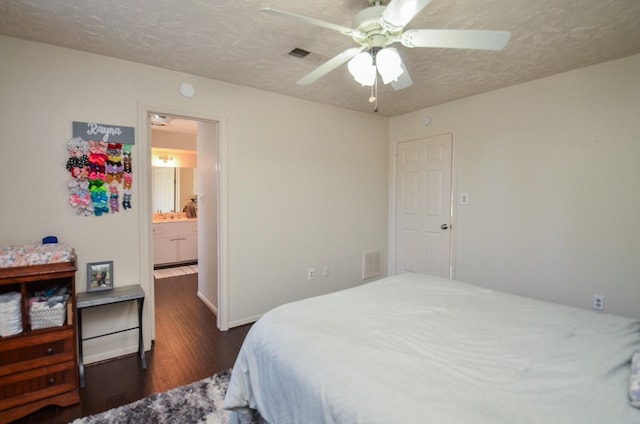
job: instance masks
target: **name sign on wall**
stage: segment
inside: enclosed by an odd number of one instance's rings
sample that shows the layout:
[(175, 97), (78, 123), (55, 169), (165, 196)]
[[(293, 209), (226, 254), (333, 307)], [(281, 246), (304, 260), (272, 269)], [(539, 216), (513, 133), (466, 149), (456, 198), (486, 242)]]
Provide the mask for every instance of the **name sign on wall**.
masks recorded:
[(73, 138), (78, 137), (84, 140), (88, 140), (128, 144), (134, 144), (135, 140), (135, 129), (132, 127), (127, 127), (94, 123), (77, 122), (73, 121)]
[(135, 129), (131, 127), (81, 122), (74, 121), (72, 127), (73, 138), (67, 142), (67, 148), (69, 155), (66, 166), (71, 178), (68, 183), (70, 193), (69, 202), (77, 214), (83, 216), (102, 216), (132, 209), (132, 193), (133, 177), (132, 152), (135, 139)]

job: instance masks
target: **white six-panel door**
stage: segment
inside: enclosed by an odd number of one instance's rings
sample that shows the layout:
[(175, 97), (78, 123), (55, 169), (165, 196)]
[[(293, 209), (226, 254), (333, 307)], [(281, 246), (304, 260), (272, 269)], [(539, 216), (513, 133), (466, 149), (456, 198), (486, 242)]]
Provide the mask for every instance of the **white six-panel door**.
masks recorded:
[(451, 270), (450, 248), (451, 244), (451, 199), (452, 135), (446, 134), (397, 143), (395, 170), (395, 251), (395, 273), (416, 272), (438, 275), (449, 278)]

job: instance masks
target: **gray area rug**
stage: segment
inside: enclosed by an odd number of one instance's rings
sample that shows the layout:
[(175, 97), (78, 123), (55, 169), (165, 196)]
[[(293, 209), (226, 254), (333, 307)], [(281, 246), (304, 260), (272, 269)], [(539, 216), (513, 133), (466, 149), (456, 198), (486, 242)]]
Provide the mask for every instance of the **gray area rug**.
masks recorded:
[(229, 412), (223, 409), (223, 404), (231, 373), (227, 371), (223, 371), (210, 377), (166, 392), (153, 394), (136, 402), (106, 411), (102, 413), (77, 419), (71, 424), (162, 423), (189, 423), (226, 424), (229, 419)]

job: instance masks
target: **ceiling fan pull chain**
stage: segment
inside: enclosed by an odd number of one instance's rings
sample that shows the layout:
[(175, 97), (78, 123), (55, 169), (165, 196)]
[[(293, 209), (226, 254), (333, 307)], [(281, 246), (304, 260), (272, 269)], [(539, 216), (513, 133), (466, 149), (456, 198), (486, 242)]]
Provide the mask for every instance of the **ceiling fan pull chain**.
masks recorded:
[(375, 93), (374, 97), (375, 101), (374, 108), (374, 112), (377, 113), (378, 111), (378, 79), (377, 74), (374, 83), (374, 87)]
[(375, 75), (373, 84), (370, 87), (370, 94), (369, 103), (373, 103), (376, 102), (377, 98), (377, 75)]

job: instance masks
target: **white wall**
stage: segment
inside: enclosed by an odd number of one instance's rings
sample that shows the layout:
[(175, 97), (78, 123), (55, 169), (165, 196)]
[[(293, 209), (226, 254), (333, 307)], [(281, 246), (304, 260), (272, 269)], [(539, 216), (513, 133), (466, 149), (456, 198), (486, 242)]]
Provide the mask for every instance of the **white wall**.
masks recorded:
[[(229, 161), (229, 179), (234, 182), (229, 194), (233, 210), (228, 213), (232, 228), (230, 247), (230, 293), (233, 315), (230, 321), (255, 316), (280, 303), (357, 284), (361, 277), (361, 255), (364, 250), (381, 248), (386, 252), (388, 153), (388, 120), (369, 114), (358, 114), (312, 104), (302, 108), (303, 104), (279, 95), (266, 94), (263, 101), (245, 103), (253, 118), (248, 125), (235, 125), (233, 131), (235, 155)], [(319, 274), (313, 283), (306, 280), (306, 269), (314, 266), (317, 272), (325, 265), (329, 266), (330, 276), (325, 278)], [(275, 119), (269, 109), (277, 111), (282, 118)]]
[[(623, 315), (640, 317), (640, 123), (640, 54), (624, 59), (585, 68), (394, 118), (390, 122), (390, 137), (394, 141), (450, 131), (455, 134), (456, 199), (462, 193), (469, 193), (470, 205), (456, 207), (455, 235), (457, 239), (455, 271), (457, 279), (538, 298), (589, 308), (594, 294), (605, 295), (606, 311)], [(431, 115), (432, 123), (427, 128), (421, 124), (425, 115)]]
[[(100, 217), (76, 217), (67, 200), (66, 142), (71, 138), (72, 121), (94, 122), (135, 127), (138, 137), (142, 132), (138, 125), (138, 104), (167, 105), (168, 109), (193, 111), (195, 115), (212, 115), (225, 117), (227, 145), (229, 264), (229, 320), (232, 325), (254, 318), (280, 303), (351, 286), (359, 281), (361, 251), (368, 249), (386, 249), (388, 119), (371, 114), (357, 113), (261, 91), (143, 65), (6, 37), (0, 37), (0, 129), (0, 174), (4, 182), (0, 186), (0, 218), (3, 223), (0, 245), (38, 243), (43, 236), (52, 234), (75, 247), (79, 259), (78, 290), (85, 290), (86, 262), (114, 260), (115, 286), (141, 283), (149, 295), (145, 316), (146, 336), (152, 319), (151, 262), (144, 249), (144, 235), (150, 236), (150, 215), (140, 215), (149, 194), (140, 192), (141, 171), (148, 167), (139, 160), (150, 157), (141, 148), (150, 142), (137, 139), (133, 154), (134, 186), (131, 211)], [(136, 350), (135, 334), (115, 336), (84, 344), (88, 362)], [(132, 307), (123, 312), (103, 312), (85, 315), (85, 328), (89, 335), (118, 321), (136, 318)], [(306, 268), (329, 265), (331, 276), (306, 282)], [(187, 80), (198, 90), (192, 99), (180, 97), (177, 86)]]
[(197, 179), (200, 183), (198, 193), (198, 257), (199, 261), (198, 276), (198, 295), (217, 316), (219, 326), (225, 325), (220, 320), (221, 316), (218, 312), (219, 287), (218, 280), (219, 263), (218, 246), (218, 227), (221, 220), (218, 214), (218, 189), (220, 180), (218, 171), (219, 155), (218, 125), (210, 122), (197, 122), (197, 148), (198, 154)]

